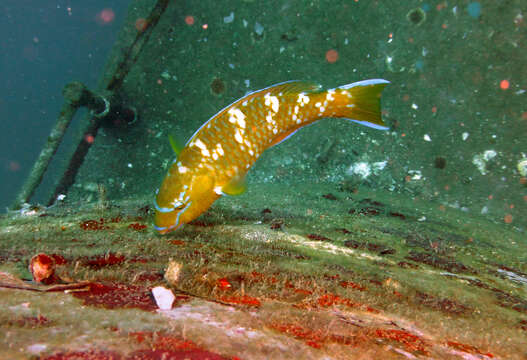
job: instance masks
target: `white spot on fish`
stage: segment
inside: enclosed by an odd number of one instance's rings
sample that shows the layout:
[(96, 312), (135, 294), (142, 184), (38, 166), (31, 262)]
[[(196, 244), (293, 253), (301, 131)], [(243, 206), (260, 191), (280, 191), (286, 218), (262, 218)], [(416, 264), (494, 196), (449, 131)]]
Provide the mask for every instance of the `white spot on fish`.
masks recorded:
[(267, 106), (271, 106), (272, 109), (274, 113), (278, 112), (279, 108), (279, 102), (278, 97), (274, 96), (272, 96), (268, 93), (264, 96), (265, 100), (265, 105)]
[(218, 158), (218, 154), (215, 152), (213, 152), (212, 156), (214, 160), (217, 160)]
[(322, 104), (320, 102), (316, 102), (318, 103), (315, 103), (315, 107), (321, 107)]
[(304, 93), (300, 93), (298, 96), (298, 98), (297, 102), (300, 103), (300, 106), (304, 106), (304, 105), (309, 103), (310, 100), (308, 96), (307, 97)]
[(274, 124), (276, 123), (273, 118), (272, 115), (272, 114), (270, 111), (266, 117), (266, 121), (270, 124)]
[(224, 150), (223, 150), (221, 145), (219, 142), (217, 145), (217, 151), (219, 155), (223, 156), (224, 154)]
[(229, 121), (232, 123), (237, 123), (239, 127), (243, 128), (244, 129), (246, 125), (246, 123), (244, 119), (246, 118), (245, 114), (240, 110), (236, 108), (233, 108), (228, 110), (228, 114), (230, 114)]
[(206, 150), (207, 148), (205, 144), (199, 139), (197, 139), (194, 141), (194, 145), (203, 150)]
[(243, 142), (243, 138), (239, 130), (237, 130), (234, 137), (235, 137), (235, 139), (238, 143), (242, 144)]
[(188, 170), (188, 168), (184, 166), (179, 166), (178, 168), (178, 172), (181, 173), (186, 173)]
[(335, 93), (335, 91), (333, 90), (329, 90), (327, 91), (326, 100), (329, 101), (333, 101), (335, 100), (333, 96)]

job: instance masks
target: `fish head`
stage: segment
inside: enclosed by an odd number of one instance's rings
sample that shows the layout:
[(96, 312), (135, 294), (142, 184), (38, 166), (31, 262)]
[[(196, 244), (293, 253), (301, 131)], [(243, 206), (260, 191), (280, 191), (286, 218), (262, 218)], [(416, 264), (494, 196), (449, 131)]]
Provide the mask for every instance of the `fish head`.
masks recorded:
[(155, 228), (161, 235), (175, 230), (195, 219), (210, 207), (219, 196), (214, 190), (214, 177), (210, 174), (191, 173), (189, 174), (179, 174), (176, 176), (167, 176), (164, 181), (156, 196), (155, 205)]

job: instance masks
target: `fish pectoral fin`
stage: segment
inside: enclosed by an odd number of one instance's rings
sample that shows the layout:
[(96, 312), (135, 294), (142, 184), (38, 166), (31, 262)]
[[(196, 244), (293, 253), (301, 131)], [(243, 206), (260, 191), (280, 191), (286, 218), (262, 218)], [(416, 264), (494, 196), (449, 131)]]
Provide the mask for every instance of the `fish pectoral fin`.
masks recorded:
[(245, 176), (239, 176), (241, 177), (236, 177), (228, 183), (222, 187), (222, 193), (233, 196), (238, 195), (239, 195), (245, 192), (247, 188), (247, 185)]
[(184, 147), (184, 146), (177, 141), (170, 133), (168, 136), (170, 145), (175, 153), (175, 154), (179, 156)]

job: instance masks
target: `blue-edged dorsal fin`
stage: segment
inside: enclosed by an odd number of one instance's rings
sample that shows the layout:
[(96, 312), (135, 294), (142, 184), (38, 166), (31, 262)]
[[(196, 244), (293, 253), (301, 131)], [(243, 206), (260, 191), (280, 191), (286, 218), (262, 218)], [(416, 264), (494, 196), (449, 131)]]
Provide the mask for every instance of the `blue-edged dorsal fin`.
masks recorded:
[(238, 176), (234, 178), (222, 188), (222, 193), (233, 196), (235, 195), (239, 195), (245, 192), (247, 187), (245, 176)]
[(277, 84), (276, 84), (258, 91), (256, 93), (270, 92), (270, 94), (275, 95), (282, 93), (283, 95), (292, 94), (297, 94), (302, 92), (307, 93), (315, 92), (321, 90), (321, 85), (314, 82), (308, 81), (292, 80)]
[(177, 141), (170, 133), (168, 136), (170, 145), (177, 156), (180, 154), (184, 147), (184, 146)]

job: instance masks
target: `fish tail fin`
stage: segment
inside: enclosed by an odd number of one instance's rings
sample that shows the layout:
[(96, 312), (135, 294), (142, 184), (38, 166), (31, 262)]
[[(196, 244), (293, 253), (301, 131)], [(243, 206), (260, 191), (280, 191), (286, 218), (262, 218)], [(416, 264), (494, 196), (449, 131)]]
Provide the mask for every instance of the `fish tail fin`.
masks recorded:
[(341, 95), (341, 101), (339, 101), (340, 106), (337, 112), (336, 117), (346, 118), (354, 122), (380, 130), (388, 130), (381, 117), (381, 108), (380, 103), (381, 93), (389, 81), (382, 79), (370, 79), (341, 86), (333, 90), (337, 94)]

